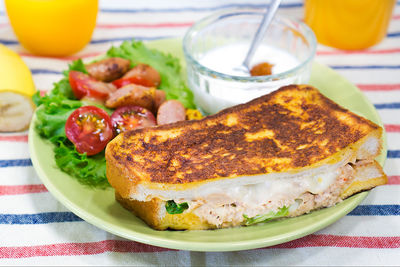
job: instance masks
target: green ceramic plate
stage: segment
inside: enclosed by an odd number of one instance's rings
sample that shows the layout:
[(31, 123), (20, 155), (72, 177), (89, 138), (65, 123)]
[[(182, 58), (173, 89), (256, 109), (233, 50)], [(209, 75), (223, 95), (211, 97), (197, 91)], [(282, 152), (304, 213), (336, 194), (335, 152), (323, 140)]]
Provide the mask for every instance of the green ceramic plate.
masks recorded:
[[(115, 201), (113, 189), (103, 190), (92, 189), (82, 185), (68, 175), (57, 168), (55, 163), (52, 144), (46, 140), (40, 138), (34, 130), (35, 118), (34, 116), (29, 132), (29, 145), (33, 165), (47, 189), (62, 203), (75, 214), (90, 223), (113, 234), (136, 241), (157, 246), (178, 249), (198, 251), (234, 251), (264, 247), (282, 243), (299, 238), (319, 230), (331, 224), (351, 211), (367, 196), (367, 192), (358, 194), (333, 207), (320, 210), (295, 218), (284, 219), (256, 226), (204, 231), (157, 231), (152, 229), (139, 219), (123, 208)], [(381, 125), (383, 125), (374, 107), (356, 87), (339, 75), (327, 67), (314, 63), (310, 84), (320, 89), (324, 94), (345, 107)], [(149, 46), (171, 53), (183, 60), (180, 40), (162, 40), (148, 43)], [(386, 155), (386, 142), (384, 142), (384, 149), (378, 160), (382, 165)]]

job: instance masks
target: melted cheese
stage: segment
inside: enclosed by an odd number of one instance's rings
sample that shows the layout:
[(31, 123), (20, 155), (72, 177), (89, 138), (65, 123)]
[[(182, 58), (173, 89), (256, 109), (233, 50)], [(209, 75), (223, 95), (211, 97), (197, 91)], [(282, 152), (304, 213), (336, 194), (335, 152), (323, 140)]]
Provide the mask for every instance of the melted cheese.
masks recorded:
[(191, 201), (197, 199), (203, 199), (208, 202), (215, 202), (215, 205), (229, 204), (235, 202), (248, 203), (248, 205), (256, 206), (271, 200), (284, 199), (294, 199), (305, 192), (310, 192), (314, 194), (318, 194), (326, 190), (335, 180), (339, 174), (339, 170), (334, 172), (322, 173), (306, 177), (295, 177), (290, 179), (282, 178), (265, 179), (265, 181), (261, 183), (235, 186), (222, 188), (220, 187), (210, 188), (206, 195), (196, 195), (189, 199), (180, 199), (175, 201), (182, 202)]

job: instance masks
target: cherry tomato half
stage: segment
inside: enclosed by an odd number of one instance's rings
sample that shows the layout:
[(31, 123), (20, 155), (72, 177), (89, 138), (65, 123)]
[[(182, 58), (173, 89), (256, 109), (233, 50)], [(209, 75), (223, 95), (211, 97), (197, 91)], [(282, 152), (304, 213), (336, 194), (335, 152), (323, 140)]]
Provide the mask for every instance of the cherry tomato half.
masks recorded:
[(156, 120), (153, 114), (148, 110), (142, 107), (130, 105), (131, 106), (124, 106), (116, 109), (111, 116), (112, 125), (116, 134), (126, 131), (141, 128), (155, 126), (156, 124)]
[(102, 151), (110, 140), (113, 138), (112, 124), (109, 115), (103, 110), (94, 106), (84, 106), (77, 109), (73, 112), (71, 114), (66, 121), (65, 130), (67, 138), (74, 144), (79, 153), (87, 153), (87, 155), (94, 155)]
[(76, 71), (69, 71), (69, 81), (74, 94), (77, 99), (82, 99), (80, 98), (86, 97), (103, 100), (105, 100), (111, 92), (115, 91), (115, 87), (113, 85), (98, 81), (86, 74), (82, 72)]
[(112, 84), (117, 87), (115, 88), (120, 88), (126, 85), (130, 84), (134, 84), (141, 85), (146, 87), (150, 87), (154, 86), (154, 83), (145, 79), (141, 77), (129, 77), (127, 78), (121, 78), (113, 81)]

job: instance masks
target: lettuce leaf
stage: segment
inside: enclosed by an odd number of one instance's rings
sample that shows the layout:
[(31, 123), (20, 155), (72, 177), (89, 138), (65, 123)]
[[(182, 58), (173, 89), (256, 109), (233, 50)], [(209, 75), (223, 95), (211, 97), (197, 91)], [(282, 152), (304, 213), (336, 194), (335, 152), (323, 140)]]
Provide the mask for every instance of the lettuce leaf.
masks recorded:
[(88, 74), (88, 72), (85, 67), (85, 65), (82, 60), (83, 59), (79, 59), (74, 61), (70, 64), (69, 65), (69, 69), (65, 71), (63, 71), (64, 76), (67, 77), (68, 77), (70, 69), (71, 70), (73, 70), (82, 72), (86, 74)]
[(82, 106), (81, 102), (75, 99), (68, 81), (65, 77), (59, 82), (54, 84), (54, 89), (47, 95), (40, 97), (39, 92), (38, 92), (33, 96), (33, 100), (37, 106), (36, 115), (37, 118), (36, 129), (40, 135), (46, 138), (52, 138), (57, 136), (61, 136), (65, 137), (65, 131), (64, 129), (65, 123), (69, 115), (76, 109)]
[(165, 206), (166, 210), (169, 214), (180, 214), (184, 212), (184, 210), (188, 209), (189, 207), (187, 202), (182, 203), (178, 204), (173, 200), (168, 200), (170, 201), (167, 201)]
[(56, 143), (55, 152), (55, 156), (56, 164), (65, 172), (76, 178), (83, 184), (94, 187), (99, 188), (107, 188), (109, 185), (108, 181), (106, 178), (106, 162), (105, 158), (104, 151), (100, 153), (93, 156), (88, 156), (85, 154), (81, 154), (77, 152), (74, 145), (66, 138), (60, 138)]
[[(76, 109), (86, 104), (76, 99), (75, 98), (67, 78), (69, 70), (75, 70), (82, 71), (83, 63), (79, 60), (72, 63), (67, 71), (63, 73), (67, 76), (54, 85), (53, 90), (41, 98), (38, 92), (33, 98), (34, 102), (38, 107), (36, 111), (36, 122), (35, 126), (37, 133), (54, 144), (55, 161), (57, 166), (63, 171), (76, 178), (83, 184), (98, 188), (105, 188), (109, 186), (106, 176), (106, 164), (104, 155), (104, 151), (94, 156), (89, 156), (77, 152), (74, 145), (67, 139), (65, 132), (65, 124), (70, 114)], [(108, 112), (110, 110), (103, 108)]]
[[(42, 96), (38, 93), (33, 96), (33, 100), (37, 106), (35, 128), (39, 135), (49, 140), (54, 146), (55, 160), (58, 167), (63, 171), (69, 174), (83, 184), (98, 188), (105, 188), (109, 186), (106, 176), (106, 164), (104, 151), (94, 156), (89, 156), (77, 152), (74, 145), (68, 140), (65, 134), (65, 123), (70, 114), (76, 109), (84, 105), (93, 104), (80, 101), (76, 99), (69, 84), (68, 77), (69, 71), (73, 70), (88, 73), (82, 60), (78, 59), (69, 64), (69, 69), (63, 72), (64, 76), (60, 81), (54, 84), (54, 88), (47, 95)], [(131, 60), (133, 66), (141, 62), (151, 65), (159, 71), (162, 78), (162, 82), (159, 88), (166, 91), (168, 98), (179, 99), (187, 108), (194, 108), (193, 97), (191, 92), (186, 86), (180, 72), (180, 67), (179, 60), (170, 55), (166, 55), (156, 50), (152, 50), (145, 47), (144, 43), (132, 41), (133, 42), (125, 42), (119, 47), (112, 47), (103, 58), (112, 57), (122, 57)], [(110, 114), (112, 110), (108, 109), (101, 105), (95, 104)]]
[(272, 211), (266, 214), (260, 215), (254, 216), (256, 217), (251, 217), (251, 218), (245, 215), (242, 216), (245, 218), (245, 225), (251, 225), (264, 222), (267, 222), (271, 220), (287, 216), (289, 213), (289, 208), (285, 206), (284, 206), (281, 208), (276, 212), (274, 212)]

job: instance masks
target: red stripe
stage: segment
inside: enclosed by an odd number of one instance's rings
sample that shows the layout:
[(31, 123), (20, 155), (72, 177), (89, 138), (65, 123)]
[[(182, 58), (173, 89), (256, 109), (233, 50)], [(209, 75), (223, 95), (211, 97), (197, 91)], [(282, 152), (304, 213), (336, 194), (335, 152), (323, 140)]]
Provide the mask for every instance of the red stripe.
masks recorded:
[(345, 50), (325, 51), (319, 51), (318, 50), (317, 55), (335, 55), (354, 54), (385, 54), (396, 53), (400, 53), (400, 48), (392, 48), (394, 49), (390, 49), (370, 50), (355, 50), (353, 51), (349, 50)]
[(27, 142), (28, 140), (28, 136), (26, 135), (18, 135), (14, 136), (8, 135), (0, 135), (0, 141), (18, 142)]
[(47, 191), (46, 187), (42, 184), (36, 184), (38, 185), (33, 184), (31, 185), (27, 185), (7, 186), (0, 186), (0, 195), (16, 195), (21, 194), (38, 193), (47, 192)]
[(400, 236), (390, 237), (375, 237), (353, 236), (347, 236), (325, 235), (311, 235), (286, 243), (277, 245), (270, 248), (279, 248), (283, 249), (292, 248), (317, 247), (335, 247), (358, 248), (400, 248)]
[(399, 185), (400, 183), (400, 176), (398, 175), (394, 176), (388, 176), (388, 184), (391, 185)]
[(386, 131), (389, 132), (400, 132), (400, 125), (391, 124), (387, 124), (385, 125), (384, 126)]
[(132, 253), (140, 253), (157, 252), (168, 251), (169, 249), (162, 248), (131, 241), (111, 240), (104, 240), (104, 241), (85, 243), (66, 243), (47, 245), (32, 246), (12, 247), (0, 247), (0, 258), (21, 258), (43, 256), (62, 256), (85, 255), (93, 255), (107, 252)]
[(172, 27), (170, 28), (177, 27), (189, 27), (194, 23), (192, 22), (183, 22), (181, 23), (158, 23), (154, 24), (134, 23), (114, 24), (97, 24), (96, 27), (99, 28), (111, 29), (120, 28), (163, 28)]
[(358, 87), (363, 91), (385, 91), (400, 90), (400, 84), (357, 84), (357, 88)]
[(392, 19), (395, 20), (400, 19), (400, 15), (396, 15), (392, 16)]
[(105, 53), (104, 51), (100, 52), (95, 52), (83, 54), (69, 56), (61, 57), (52, 57), (40, 56), (24, 52), (18, 52), (18, 53), (20, 56), (29, 57), (48, 59), (54, 59), (58, 60), (69, 61), (76, 60), (82, 58), (94, 57)]
[[(152, 246), (131, 241), (111, 240), (104, 240), (104, 241), (85, 243), (67, 243), (47, 245), (14, 247), (0, 247), (0, 258), (21, 258), (43, 256), (63, 256), (86, 255), (93, 255), (108, 252), (131, 253), (142, 253), (155, 252), (172, 251), (169, 249)], [(267, 248), (270, 249), (278, 249), (313, 247), (336, 247), (359, 248), (400, 248), (400, 237), (371, 237), (323, 235), (311, 235), (286, 243)]]

